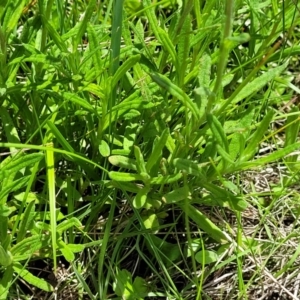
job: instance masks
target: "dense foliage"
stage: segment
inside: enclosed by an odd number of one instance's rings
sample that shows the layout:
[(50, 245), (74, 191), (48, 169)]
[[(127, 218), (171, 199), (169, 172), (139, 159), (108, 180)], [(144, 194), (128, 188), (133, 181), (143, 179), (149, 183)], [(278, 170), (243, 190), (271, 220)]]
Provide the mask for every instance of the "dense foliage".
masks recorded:
[[(298, 194), (290, 191), (298, 179), (299, 119), (298, 95), (299, 11), (296, 1), (170, 0), (160, 1), (140, 0), (64, 0), (6, 0), (0, 2), (0, 160), (0, 299), (49, 299), (54, 293), (60, 299), (145, 299), (246, 299), (252, 294), (276, 296), (280, 291), (298, 300), (296, 285), (285, 285), (284, 278), (296, 278), (299, 248), (294, 238), (297, 234)], [(260, 182), (267, 181), (267, 189), (260, 191), (254, 183), (254, 171)], [(274, 229), (286, 223), (291, 227), (280, 234)], [(248, 233), (247, 215), (257, 216), (250, 222), (254, 229)], [(274, 180), (262, 173), (276, 167)], [(274, 257), (280, 254), (284, 255), (279, 266)]]

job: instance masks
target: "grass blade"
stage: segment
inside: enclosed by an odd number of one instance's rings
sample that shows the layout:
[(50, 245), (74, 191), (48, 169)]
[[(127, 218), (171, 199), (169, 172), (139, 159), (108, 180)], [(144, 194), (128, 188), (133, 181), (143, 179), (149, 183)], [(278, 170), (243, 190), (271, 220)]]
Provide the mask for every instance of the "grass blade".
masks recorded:
[[(50, 214), (51, 236), (53, 255), (54, 272), (56, 273), (57, 269), (56, 248), (57, 248), (56, 231), (57, 226), (56, 217), (56, 203), (55, 182), (54, 160), (54, 155), (53, 151), (49, 150), (46, 150), (46, 160), (47, 174), (48, 190), (49, 200)], [(53, 148), (53, 144), (51, 143), (47, 145), (47, 148)]]

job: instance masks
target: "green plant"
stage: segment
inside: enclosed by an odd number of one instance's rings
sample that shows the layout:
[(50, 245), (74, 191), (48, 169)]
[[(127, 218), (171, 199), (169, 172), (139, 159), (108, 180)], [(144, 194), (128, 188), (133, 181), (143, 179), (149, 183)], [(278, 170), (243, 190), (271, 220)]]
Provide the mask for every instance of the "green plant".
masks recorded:
[[(275, 253), (293, 238), (292, 234), (274, 241), (274, 248), (270, 242), (257, 241), (257, 234), (262, 227), (269, 240), (274, 238), (267, 222), (288, 188), (298, 180), (299, 110), (295, 104), (288, 112), (292, 91), (300, 93), (294, 79), (299, 51), (298, 33), (299, 11), (294, 1), (180, 1), (120, 0), (100, 1), (7, 0), (0, 3), (0, 134), (1, 138), (0, 193), (0, 267), (0, 299), (13, 298), (21, 290), (19, 276), (35, 287), (51, 292), (54, 286), (30, 272), (28, 264), (39, 259), (46, 259), (56, 273), (58, 256), (64, 259), (70, 268), (80, 299), (86, 294), (92, 299), (142, 299), (148, 297), (163, 297), (173, 299), (209, 299), (204, 286), (216, 272), (234, 270), (235, 282), (228, 297), (246, 299), (250, 289), (256, 287), (255, 281), (264, 271), (258, 262), (252, 274), (245, 276), (244, 263), (259, 254)], [(270, 202), (255, 192), (245, 192), (245, 173), (276, 163), (286, 166), (290, 176), (282, 176), (269, 192)], [(244, 213), (250, 209), (259, 211), (261, 220), (252, 235), (246, 234), (243, 223)], [(297, 258), (291, 255), (285, 268), (273, 271), (276, 276), (290, 273)], [(285, 208), (294, 215), (298, 214), (296, 201), (291, 201), (291, 208)], [(271, 152), (262, 155), (261, 150), (267, 144)], [(265, 264), (272, 267), (272, 257), (268, 254)], [(228, 213), (235, 217), (236, 223), (227, 221)]]

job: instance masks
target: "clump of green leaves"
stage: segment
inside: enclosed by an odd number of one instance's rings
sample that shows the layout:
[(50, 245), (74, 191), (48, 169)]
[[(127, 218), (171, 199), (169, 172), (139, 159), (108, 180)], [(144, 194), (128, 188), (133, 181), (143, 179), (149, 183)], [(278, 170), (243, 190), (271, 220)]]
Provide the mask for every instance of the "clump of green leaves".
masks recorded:
[[(0, 256), (1, 271), (0, 298), (5, 300), (10, 291), (16, 289), (14, 276), (20, 276), (30, 284), (49, 292), (54, 289), (50, 284), (30, 273), (23, 265), (32, 260), (51, 258), (56, 269), (57, 256), (62, 256), (72, 267), (78, 281), (78, 289), (92, 298), (106, 299), (110, 293), (122, 299), (142, 299), (148, 296), (157, 296), (184, 299), (188, 289), (197, 285), (198, 293), (191, 292), (191, 299), (200, 299), (202, 282), (212, 274), (204, 268), (218, 262), (227, 252), (232, 241), (230, 229), (219, 223), (203, 208), (228, 209), (239, 218), (248, 205), (239, 182), (231, 181), (233, 175), (280, 160), (286, 162), (291, 169), (297, 169), (297, 156), (286, 157), (300, 147), (297, 138), (299, 130), (298, 107), (284, 115), (279, 108), (291, 95), (290, 87), (297, 91), (288, 75), (293, 59), (299, 52), (299, 46), (287, 43), (287, 35), (280, 48), (277, 41), (283, 33), (298, 25), (297, 12), (292, 0), (281, 7), (272, 0), (263, 4), (227, 0), (224, 5), (216, 1), (130, 1), (40, 1), (36, 2), (7, 0), (0, 5), (0, 128), (2, 156), (0, 175)], [(257, 157), (263, 141), (276, 140), (276, 132), (272, 127), (275, 119), (285, 117), (286, 121), (282, 129), (286, 136), (285, 143), (264, 157)], [(87, 272), (82, 274), (75, 263), (80, 256)], [(240, 237), (237, 249), (246, 251), (247, 246)], [(182, 278), (183, 288), (176, 284), (177, 277)], [(197, 271), (203, 267), (201, 277)]]

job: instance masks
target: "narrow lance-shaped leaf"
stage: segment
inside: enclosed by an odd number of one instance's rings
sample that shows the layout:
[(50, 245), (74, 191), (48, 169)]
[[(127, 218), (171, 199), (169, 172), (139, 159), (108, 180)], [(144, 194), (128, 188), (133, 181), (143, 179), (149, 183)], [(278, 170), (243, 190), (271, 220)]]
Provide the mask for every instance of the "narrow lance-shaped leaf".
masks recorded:
[(170, 192), (166, 194), (162, 197), (162, 200), (166, 203), (170, 204), (171, 203), (175, 203), (183, 200), (187, 200), (190, 195), (189, 189), (187, 185), (183, 187), (173, 190)]
[(156, 38), (159, 40), (160, 35), (159, 37), (158, 26), (157, 17), (156, 17), (154, 8), (152, 5), (152, 1), (150, 0), (142, 0), (143, 7), (145, 8), (145, 13), (150, 24), (152, 30)]
[(10, 3), (7, 7), (3, 24), (5, 31), (8, 35), (10, 34), (18, 23), (21, 15), (22, 15), (22, 11), (26, 3), (26, 1), (24, 0), (19, 0), (17, 1), (10, 1)]
[(36, 201), (31, 201), (27, 206), (23, 215), (23, 217), (21, 221), (19, 226), (19, 230), (17, 234), (17, 243), (24, 239), (26, 234), (27, 230), (29, 230), (29, 227), (32, 223), (34, 218), (35, 202)]
[(6, 196), (11, 192), (18, 190), (22, 188), (27, 185), (29, 180), (30, 180), (30, 176), (24, 176), (26, 177), (22, 177), (14, 181), (8, 183), (1, 189), (0, 194), (0, 203), (3, 204), (5, 203)]
[(27, 270), (19, 263), (16, 262), (13, 264), (13, 268), (15, 272), (19, 274), (20, 277), (30, 284), (38, 288), (47, 292), (51, 292), (53, 291), (53, 287), (49, 283), (44, 280), (39, 278), (40, 277), (35, 276)]
[(234, 162), (231, 157), (221, 146), (217, 144), (216, 147), (217, 150), (220, 155), (224, 160), (227, 163), (234, 164)]
[(210, 128), (213, 134), (214, 139), (215, 139), (220, 146), (228, 153), (229, 152), (228, 141), (224, 131), (223, 127), (219, 121), (214, 115), (208, 114), (207, 116), (207, 120)]
[(243, 170), (251, 168), (255, 166), (259, 166), (273, 162), (286, 156), (296, 150), (300, 149), (300, 143), (295, 143), (284, 148), (276, 151), (267, 156), (253, 161), (243, 162), (237, 166), (237, 169), (243, 169)]
[(20, 253), (24, 253), (24, 252), (28, 251), (28, 248), (30, 251), (31, 246), (36, 245), (34, 244), (39, 244), (41, 239), (41, 236), (35, 235), (27, 238), (26, 238), (18, 243), (11, 248), (11, 252), (13, 256), (15, 256)]
[(248, 160), (252, 158), (255, 154), (258, 146), (266, 132), (272, 119), (274, 114), (274, 110), (270, 110), (262, 121), (259, 125), (257, 129), (246, 148), (243, 152), (240, 160), (243, 162)]
[(187, 108), (191, 110), (192, 114), (198, 119), (198, 109), (195, 103), (186, 95), (184, 91), (174, 84), (166, 77), (158, 73), (156, 73), (152, 72), (150, 75), (153, 81), (154, 81), (160, 86), (165, 89), (172, 95), (181, 101)]
[(191, 27), (192, 23), (189, 15), (185, 18), (182, 29), (180, 33), (180, 37), (178, 43), (178, 47), (177, 56), (178, 66), (177, 75), (179, 79), (180, 86), (182, 87), (184, 84), (184, 79), (186, 72), (190, 50), (190, 39)]
[(143, 176), (139, 174), (128, 173), (120, 172), (111, 171), (110, 173), (109, 171), (109, 176), (112, 180), (124, 182), (129, 182), (138, 180), (142, 181), (143, 180)]
[(165, 129), (164, 129), (157, 143), (156, 143), (146, 164), (146, 169), (149, 173), (150, 172), (153, 166), (157, 163), (158, 163), (157, 160), (158, 159), (161, 152), (166, 144), (169, 134), (169, 129), (167, 128)]
[(64, 232), (65, 231), (74, 226), (78, 228), (82, 226), (82, 225), (78, 219), (74, 217), (71, 218), (60, 223), (57, 227), (57, 232), (60, 233)]
[[(0, 106), (0, 115), (2, 123), (3, 124), (5, 124), (4, 129), (7, 141), (9, 142), (16, 143), (20, 142), (20, 138), (19, 138), (17, 129), (14, 124), (14, 122), (9, 113), (6, 107), (2, 106), (1, 108)], [(17, 150), (14, 148), (10, 148), (11, 153), (12, 152), (14, 152)]]
[(204, 176), (201, 171), (197, 164), (187, 159), (176, 158), (178, 159), (174, 159), (173, 163), (175, 167), (176, 167), (181, 170), (186, 171), (187, 173), (195, 176), (204, 177)]
[(220, 228), (215, 225), (208, 217), (193, 206), (191, 204), (181, 203), (183, 202), (178, 202), (177, 204), (199, 227), (200, 228), (212, 238), (218, 242), (223, 243), (227, 241), (226, 237)]
[(127, 169), (131, 170), (135, 170), (136, 172), (137, 168), (136, 165), (136, 161), (125, 156), (117, 155), (113, 155), (108, 158), (109, 161), (112, 165)]
[(32, 154), (24, 155), (20, 156), (17, 158), (12, 158), (10, 157), (6, 159), (8, 159), (8, 163), (4, 165), (2, 165), (4, 162), (1, 163), (2, 166), (0, 170), (0, 180), (1, 180), (9, 174), (13, 174), (16, 173), (24, 168), (34, 164), (40, 161), (44, 156), (42, 153), (34, 153)]
[(183, 175), (181, 174), (183, 173), (176, 173), (178, 174), (171, 175), (167, 175), (155, 177), (151, 178), (150, 183), (151, 184), (160, 184), (158, 185), (164, 184), (168, 184), (173, 183), (181, 179)]
[(51, 120), (48, 120), (47, 123), (52, 132), (52, 133), (63, 147), (65, 150), (73, 153), (75, 152), (74, 148), (73, 148), (61, 133), (55, 125)]
[(225, 190), (222, 188), (214, 184), (209, 182), (201, 181), (200, 185), (206, 189), (211, 193), (213, 197), (215, 197), (218, 203), (222, 206), (224, 206), (224, 202), (228, 206), (235, 211), (244, 211), (247, 207), (247, 202), (242, 198), (235, 195), (229, 191)]
[(143, 156), (141, 152), (139, 147), (138, 146), (134, 146), (134, 154), (135, 154), (137, 170), (139, 174), (147, 174), (146, 168)]
[(11, 265), (12, 261), (12, 255), (1, 246), (3, 245), (0, 245), (0, 265), (3, 267), (9, 267), (7, 266)]
[(251, 80), (255, 73), (251, 74), (251, 72), (244, 82), (242, 82), (240, 87), (238, 87), (230, 97), (230, 98), (225, 101), (223, 105), (219, 108), (216, 114), (219, 115), (227, 106), (231, 104), (235, 104), (263, 88), (267, 83), (271, 81), (282, 72), (286, 69), (289, 62), (288, 61), (281, 66), (269, 70), (262, 75), (258, 77), (256, 77), (253, 81), (249, 82)]
[(98, 38), (94, 28), (90, 23), (88, 23), (87, 28), (88, 35), (89, 41), (89, 45), (90, 49), (92, 52), (93, 53), (92, 58), (95, 69), (96, 74), (101, 74), (102, 63), (101, 62), (101, 55), (102, 55), (100, 47)]
[(13, 269), (12, 265), (11, 265), (7, 267), (2, 274), (2, 276), (0, 282), (0, 300), (4, 300), (8, 299), (9, 290), (13, 280)]
[(134, 55), (128, 58), (118, 69), (114, 75), (112, 79), (112, 83), (111, 84), (112, 88), (117, 84), (120, 79), (124, 76), (127, 71), (128, 71), (140, 60), (141, 56), (138, 54), (139, 55)]
[(96, 0), (90, 0), (84, 14), (83, 20), (81, 22), (76, 36), (74, 48), (76, 49), (78, 45), (81, 42), (82, 38), (82, 37), (86, 31), (87, 24), (89, 21), (91, 17), (96, 6)]
[(76, 94), (68, 92), (64, 92), (62, 97), (69, 101), (74, 103), (74, 104), (78, 105), (83, 108), (90, 112), (95, 112), (95, 110), (93, 106), (85, 100), (76, 95)]
[(163, 46), (163, 47), (168, 53), (171, 57), (173, 63), (176, 67), (178, 65), (177, 60), (177, 58), (174, 46), (171, 40), (168, 35), (162, 28), (158, 27), (159, 40), (160, 40)]
[(204, 53), (201, 58), (200, 61), (200, 65), (199, 69), (198, 78), (199, 86), (204, 88), (209, 88), (210, 83), (211, 69), (211, 65), (212, 63), (210, 55), (206, 53)]
[[(287, 119), (285, 126), (286, 126), (285, 133), (285, 146), (290, 145), (296, 142), (298, 136), (300, 123), (300, 119), (298, 115), (290, 115)], [(291, 111), (291, 113), (299, 113), (299, 109), (298, 107), (294, 107)]]
[(65, 43), (62, 39), (61, 37), (50, 22), (44, 17), (46, 16), (41, 15), (41, 17), (45, 26), (46, 27), (49, 34), (54, 42), (61, 51), (67, 53), (68, 51), (68, 50)]

